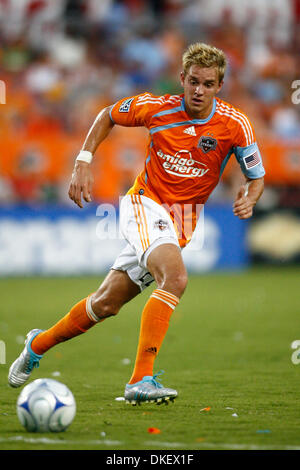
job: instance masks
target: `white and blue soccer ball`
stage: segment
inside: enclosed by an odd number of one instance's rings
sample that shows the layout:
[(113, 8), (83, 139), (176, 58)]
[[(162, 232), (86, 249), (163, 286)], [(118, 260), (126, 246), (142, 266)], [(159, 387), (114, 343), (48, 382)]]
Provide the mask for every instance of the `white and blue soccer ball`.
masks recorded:
[(76, 403), (73, 394), (65, 384), (49, 378), (37, 379), (25, 386), (18, 398), (17, 403), (17, 413), (20, 423), (30, 432), (60, 432), (65, 431), (72, 422), (76, 413)]

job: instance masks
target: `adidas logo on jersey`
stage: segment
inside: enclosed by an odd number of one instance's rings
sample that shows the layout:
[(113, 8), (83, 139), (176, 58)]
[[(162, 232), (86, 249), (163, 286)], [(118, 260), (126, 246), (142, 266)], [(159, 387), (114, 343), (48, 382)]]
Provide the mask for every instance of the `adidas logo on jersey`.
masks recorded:
[(184, 133), (194, 136), (196, 136), (196, 134), (194, 126), (192, 126), (188, 128), (183, 131)]

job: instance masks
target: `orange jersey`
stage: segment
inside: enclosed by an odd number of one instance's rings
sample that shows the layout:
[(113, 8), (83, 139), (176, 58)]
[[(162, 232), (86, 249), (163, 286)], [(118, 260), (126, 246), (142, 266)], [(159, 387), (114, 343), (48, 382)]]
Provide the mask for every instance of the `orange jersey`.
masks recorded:
[(247, 116), (238, 109), (218, 98), (214, 99), (212, 111), (206, 119), (191, 119), (185, 110), (184, 95), (173, 95), (155, 96), (150, 93), (145, 93), (129, 98), (125, 98), (117, 102), (113, 107), (110, 114), (112, 121), (117, 124), (125, 126), (145, 126), (149, 131), (149, 139), (144, 169), (137, 177), (133, 186), (129, 191), (130, 194), (141, 194), (169, 207), (188, 205), (192, 207), (192, 228), (181, 230), (180, 243), (182, 247), (189, 241), (197, 219), (197, 206), (204, 204), (217, 184), (226, 164), (230, 157), (234, 152), (243, 172), (247, 177), (255, 179), (264, 175), (264, 170), (252, 126)]

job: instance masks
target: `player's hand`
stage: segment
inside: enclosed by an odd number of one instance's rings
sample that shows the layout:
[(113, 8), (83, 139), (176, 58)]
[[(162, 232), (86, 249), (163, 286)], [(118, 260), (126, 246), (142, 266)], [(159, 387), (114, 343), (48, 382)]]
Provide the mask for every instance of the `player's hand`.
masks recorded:
[(91, 170), (89, 163), (77, 161), (73, 171), (68, 194), (71, 200), (72, 200), (81, 208), (83, 208), (83, 204), (82, 199), (87, 202), (92, 202), (91, 191), (92, 193), (93, 178)]
[(250, 218), (253, 214), (253, 208), (255, 204), (249, 197), (246, 193), (246, 186), (243, 185), (239, 190), (237, 196), (233, 205), (233, 213), (241, 219), (246, 219)]

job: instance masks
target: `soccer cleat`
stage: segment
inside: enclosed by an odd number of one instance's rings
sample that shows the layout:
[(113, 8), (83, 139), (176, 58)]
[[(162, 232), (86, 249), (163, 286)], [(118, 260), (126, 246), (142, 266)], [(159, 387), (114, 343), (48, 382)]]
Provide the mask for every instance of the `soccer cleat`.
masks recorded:
[(31, 348), (31, 344), (33, 339), (44, 330), (36, 329), (32, 329), (27, 335), (25, 342), (25, 347), (19, 357), (14, 361), (9, 370), (8, 379), (9, 385), (15, 388), (19, 387), (25, 383), (29, 378), (34, 367), (39, 367), (39, 362), (43, 355), (39, 355), (33, 352)]
[(168, 404), (169, 401), (174, 401), (178, 394), (177, 391), (169, 388), (166, 388), (160, 383), (155, 378), (163, 372), (159, 372), (153, 376), (146, 376), (140, 381), (134, 384), (127, 384), (125, 388), (125, 395), (124, 395), (126, 402), (135, 405), (143, 403), (152, 403), (161, 404), (163, 403)]

